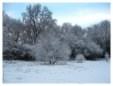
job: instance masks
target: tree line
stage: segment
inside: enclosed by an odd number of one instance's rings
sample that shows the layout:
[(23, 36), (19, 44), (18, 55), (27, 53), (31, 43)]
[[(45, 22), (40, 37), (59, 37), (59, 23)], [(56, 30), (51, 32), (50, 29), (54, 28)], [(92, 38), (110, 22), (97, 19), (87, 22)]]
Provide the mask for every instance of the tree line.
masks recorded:
[(52, 17), (52, 12), (45, 6), (41, 6), (41, 4), (36, 4), (34, 5), (28, 5), (26, 8), (25, 12), (22, 13), (22, 20), (23, 21), (12, 18), (5, 13), (5, 10), (3, 13), (3, 59), (7, 59), (9, 60), (13, 59), (17, 60), (32, 60), (47, 61), (54, 62), (58, 60), (74, 60), (78, 54), (82, 54), (86, 59), (90, 60), (94, 60), (102, 58), (106, 58), (105, 57), (106, 52), (110, 57), (110, 21), (106, 20), (101, 21), (101, 22), (94, 25), (90, 26), (86, 28), (82, 28), (81, 26), (74, 24), (76, 25), (72, 25), (72, 24), (67, 22), (62, 24), (60, 27), (56, 22), (57, 20)]

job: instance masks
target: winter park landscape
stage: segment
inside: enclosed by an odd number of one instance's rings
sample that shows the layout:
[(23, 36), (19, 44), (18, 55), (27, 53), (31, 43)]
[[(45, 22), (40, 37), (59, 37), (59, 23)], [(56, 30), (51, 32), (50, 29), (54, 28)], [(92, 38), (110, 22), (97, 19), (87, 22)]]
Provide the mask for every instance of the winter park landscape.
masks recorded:
[(54, 65), (41, 65), (37, 62), (33, 62), (17, 61), (4, 61), (4, 83), (110, 83), (110, 63), (103, 60), (101, 61), (86, 61), (82, 63), (78, 63), (74, 61), (70, 62), (65, 62), (68, 64), (62, 65), (58, 65), (60, 64)]
[(23, 3), (4, 3), (3, 6), (3, 83), (110, 83), (110, 58), (111, 60), (110, 43), (110, 3), (39, 3), (35, 4)]

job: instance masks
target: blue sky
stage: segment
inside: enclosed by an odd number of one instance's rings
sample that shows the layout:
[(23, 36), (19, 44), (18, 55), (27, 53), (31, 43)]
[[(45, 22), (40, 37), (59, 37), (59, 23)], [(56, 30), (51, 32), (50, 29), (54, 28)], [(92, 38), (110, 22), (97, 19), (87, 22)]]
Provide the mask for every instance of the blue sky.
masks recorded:
[[(47, 6), (49, 9), (53, 14), (53, 18), (57, 19), (57, 23), (60, 25), (65, 22), (69, 22), (73, 24), (71, 25), (73, 25), (77, 24), (83, 26), (81, 27), (86, 27), (90, 25), (94, 24), (106, 19), (109, 20), (110, 20), (110, 4), (108, 3), (39, 3), (43, 6)], [(3, 6), (3, 8), (8, 15), (14, 18), (20, 19), (22, 18), (21, 13), (25, 11), (26, 10), (26, 6), (30, 4), (31, 3), (4, 3)]]

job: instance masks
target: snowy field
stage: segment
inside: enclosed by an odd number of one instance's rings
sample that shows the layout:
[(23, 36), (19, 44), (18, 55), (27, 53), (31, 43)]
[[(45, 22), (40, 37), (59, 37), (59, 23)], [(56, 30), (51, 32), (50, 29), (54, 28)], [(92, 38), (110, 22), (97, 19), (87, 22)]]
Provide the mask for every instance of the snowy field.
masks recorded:
[(83, 63), (78, 63), (73, 61), (69, 62), (66, 63), (68, 64), (62, 65), (40, 65), (39, 62), (34, 62), (16, 61), (4, 61), (3, 64), (3, 82), (6, 83), (110, 83), (110, 62), (107, 62), (103, 60), (101, 61), (86, 61)]

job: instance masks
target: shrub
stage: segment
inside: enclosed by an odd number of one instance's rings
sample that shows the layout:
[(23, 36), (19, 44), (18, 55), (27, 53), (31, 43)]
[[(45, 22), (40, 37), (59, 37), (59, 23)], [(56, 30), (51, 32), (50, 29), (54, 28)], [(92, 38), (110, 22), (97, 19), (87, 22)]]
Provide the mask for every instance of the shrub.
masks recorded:
[(17, 45), (19, 46), (14, 47), (9, 50), (8, 48), (8, 50), (4, 50), (3, 53), (3, 59), (6, 60), (27, 60), (25, 61), (31, 60), (35, 60), (35, 59), (31, 53), (31, 50), (24, 47)]
[(78, 63), (82, 63), (85, 59), (84, 55), (82, 54), (77, 54), (75, 59)]

